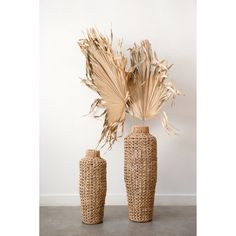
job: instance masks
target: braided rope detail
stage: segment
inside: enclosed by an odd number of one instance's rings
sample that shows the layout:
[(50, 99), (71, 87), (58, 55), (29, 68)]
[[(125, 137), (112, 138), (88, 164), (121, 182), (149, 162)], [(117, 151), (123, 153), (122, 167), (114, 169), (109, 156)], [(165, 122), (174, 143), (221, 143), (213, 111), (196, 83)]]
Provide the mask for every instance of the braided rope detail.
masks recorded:
[(157, 178), (157, 143), (156, 138), (149, 133), (149, 127), (140, 127), (134, 126), (132, 132), (125, 139), (124, 149), (125, 153), (124, 174), (127, 193), (128, 201), (128, 211), (129, 219), (133, 221), (140, 222), (147, 222), (152, 220), (153, 212), (155, 189)]
[(80, 192), (81, 210), (81, 214), (82, 222), (86, 224), (97, 224), (103, 222), (104, 210), (105, 199), (107, 186), (106, 177), (106, 161), (100, 157), (100, 151), (89, 149), (86, 153), (85, 158), (80, 160)]

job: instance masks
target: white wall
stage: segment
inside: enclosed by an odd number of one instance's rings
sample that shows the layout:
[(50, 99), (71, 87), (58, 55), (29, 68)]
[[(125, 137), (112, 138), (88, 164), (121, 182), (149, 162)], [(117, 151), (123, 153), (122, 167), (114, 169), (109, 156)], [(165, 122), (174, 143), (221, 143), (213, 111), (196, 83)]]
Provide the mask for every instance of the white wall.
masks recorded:
[[(83, 117), (88, 111), (91, 103), (97, 95), (80, 83), (79, 77), (85, 77), (85, 66), (84, 59), (76, 43), (78, 39), (83, 37), (83, 33), (89, 26), (96, 26), (104, 33), (109, 33), (111, 23), (115, 39), (123, 38), (125, 50), (134, 43), (144, 39), (149, 39), (161, 58), (165, 59), (174, 64), (170, 72), (170, 77), (179, 89), (184, 92), (187, 96), (177, 98), (175, 108), (168, 106), (166, 110), (170, 120), (180, 131), (179, 136), (168, 136), (160, 125), (160, 118), (147, 122), (150, 127), (151, 133), (158, 138), (158, 178), (157, 191), (159, 204), (194, 204), (195, 199), (196, 157), (196, 109), (195, 98), (196, 94), (195, 87), (196, 83), (195, 46), (196, 34), (195, 30), (196, 11), (196, 4), (194, 0), (147, 0), (143, 1), (127, 0), (101, 0), (97, 1), (85, 0), (41, 0), (40, 35), (41, 72), (40, 89), (40, 179), (41, 205), (71, 205), (79, 203), (78, 189), (79, 171), (78, 162), (84, 155), (86, 148), (93, 148), (97, 142), (102, 126), (102, 122), (89, 117)], [(126, 204), (125, 186), (123, 176), (123, 138), (114, 145), (112, 150), (104, 156), (108, 163), (108, 183), (107, 204)], [(125, 136), (130, 130), (131, 122), (129, 118), (125, 128)]]

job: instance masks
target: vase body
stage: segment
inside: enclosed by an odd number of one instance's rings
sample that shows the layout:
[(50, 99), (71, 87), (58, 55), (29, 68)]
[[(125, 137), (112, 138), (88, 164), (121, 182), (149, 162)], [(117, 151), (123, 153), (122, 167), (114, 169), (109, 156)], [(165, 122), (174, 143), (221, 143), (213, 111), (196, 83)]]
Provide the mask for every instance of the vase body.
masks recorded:
[(125, 138), (124, 147), (125, 156), (124, 171), (124, 175), (127, 193), (128, 203), (128, 215), (130, 220), (137, 222), (147, 222), (152, 220), (153, 213), (154, 201), (155, 190), (157, 178), (157, 143), (156, 138), (149, 133), (149, 128), (146, 126), (132, 126), (132, 132)]
[(82, 222), (86, 224), (97, 224), (103, 222), (104, 211), (104, 207), (106, 194), (107, 185), (106, 178), (106, 161), (100, 157), (100, 152), (96, 150), (88, 149), (84, 158), (80, 160), (80, 192), (81, 210), (81, 214)]

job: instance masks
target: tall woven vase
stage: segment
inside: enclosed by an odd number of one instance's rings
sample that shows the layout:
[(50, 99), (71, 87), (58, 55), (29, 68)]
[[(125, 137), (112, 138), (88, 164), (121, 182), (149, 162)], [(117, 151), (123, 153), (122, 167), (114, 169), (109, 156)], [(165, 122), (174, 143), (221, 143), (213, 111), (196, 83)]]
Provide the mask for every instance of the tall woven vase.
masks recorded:
[(124, 174), (127, 193), (128, 201), (128, 216), (131, 221), (140, 222), (147, 222), (152, 220), (154, 203), (155, 188), (157, 179), (157, 143), (156, 138), (149, 133), (149, 127), (145, 126), (133, 126), (132, 131), (125, 139), (124, 149), (125, 153)]
[(105, 200), (107, 184), (106, 181), (106, 161), (100, 157), (100, 152), (96, 150), (88, 149), (84, 158), (80, 160), (80, 192), (81, 210), (81, 214), (82, 222), (86, 224), (97, 224), (103, 222)]

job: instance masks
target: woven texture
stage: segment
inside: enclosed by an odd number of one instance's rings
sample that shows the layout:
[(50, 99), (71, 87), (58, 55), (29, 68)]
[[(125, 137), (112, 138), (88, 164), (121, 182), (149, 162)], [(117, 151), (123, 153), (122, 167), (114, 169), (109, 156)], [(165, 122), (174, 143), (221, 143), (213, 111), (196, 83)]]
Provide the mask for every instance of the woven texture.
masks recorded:
[(129, 219), (133, 221), (140, 222), (147, 222), (152, 220), (153, 213), (154, 199), (155, 189), (157, 178), (157, 143), (156, 138), (149, 133), (149, 128), (144, 126), (142, 127), (138, 127), (134, 126), (131, 133), (125, 139), (125, 143), (124, 148), (125, 153), (124, 174), (127, 193), (128, 201), (128, 209)]
[(103, 222), (105, 200), (107, 184), (106, 181), (106, 161), (100, 157), (100, 152), (96, 150), (87, 150), (85, 158), (80, 160), (80, 190), (81, 212), (82, 222), (86, 224), (97, 224)]

